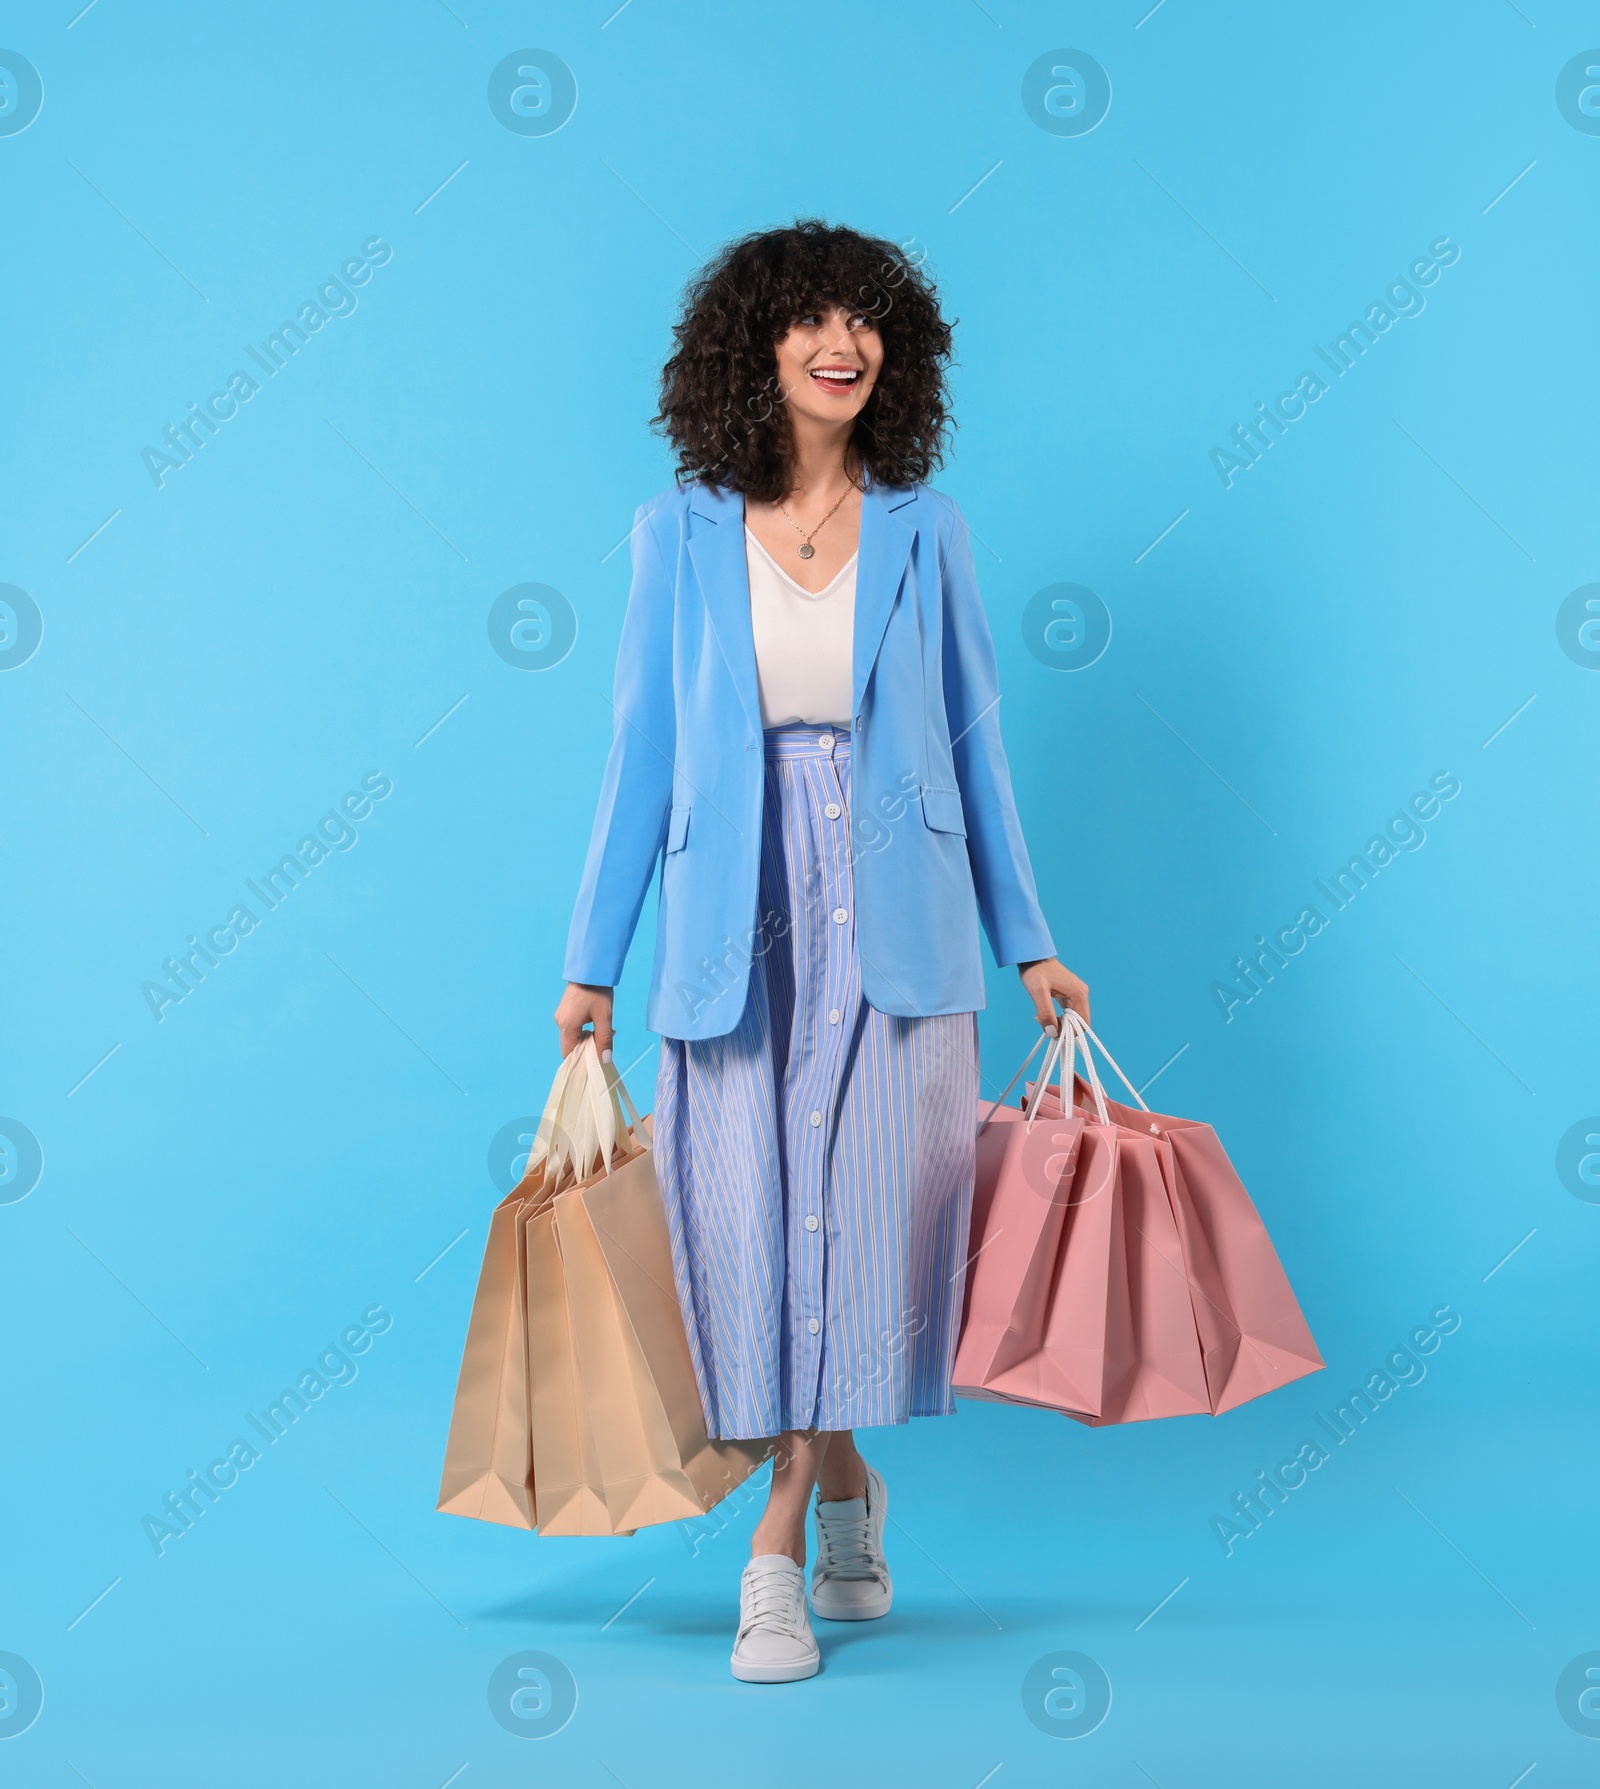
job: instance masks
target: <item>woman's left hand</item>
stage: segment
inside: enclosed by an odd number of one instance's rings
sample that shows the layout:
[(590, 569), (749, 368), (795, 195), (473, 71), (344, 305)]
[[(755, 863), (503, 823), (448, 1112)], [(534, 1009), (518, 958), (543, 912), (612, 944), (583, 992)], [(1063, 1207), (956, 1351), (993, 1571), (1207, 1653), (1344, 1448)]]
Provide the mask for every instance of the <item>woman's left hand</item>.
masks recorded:
[(1077, 1013), (1087, 1025), (1090, 1021), (1089, 991), (1086, 983), (1054, 957), (1019, 965), (1018, 970), (1023, 985), (1033, 1001), (1040, 1026), (1052, 1034), (1059, 1023), (1053, 1001), (1057, 999)]

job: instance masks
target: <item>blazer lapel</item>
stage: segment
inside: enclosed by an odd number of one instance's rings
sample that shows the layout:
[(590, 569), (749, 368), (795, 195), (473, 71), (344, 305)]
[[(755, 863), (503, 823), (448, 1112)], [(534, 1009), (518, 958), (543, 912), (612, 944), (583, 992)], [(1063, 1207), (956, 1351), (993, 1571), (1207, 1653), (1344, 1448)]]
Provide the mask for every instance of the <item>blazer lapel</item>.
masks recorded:
[(916, 531), (893, 512), (916, 500), (914, 489), (872, 485), (864, 493), (859, 536), (853, 650), (853, 714), (859, 714), (888, 620), (897, 598)]
[[(695, 484), (690, 501), (689, 552), (709, 618), (748, 721), (758, 736), (762, 730), (759, 685), (755, 656), (744, 533), (744, 502), (741, 494)], [(902, 582), (916, 531), (894, 513), (917, 499), (914, 489), (873, 485), (864, 493), (859, 534), (852, 664), (853, 714), (858, 713)]]
[(759, 686), (754, 647), (744, 535), (744, 502), (741, 494), (695, 484), (689, 506), (691, 518), (688, 547), (707, 613), (748, 721), (758, 737), (762, 731)]

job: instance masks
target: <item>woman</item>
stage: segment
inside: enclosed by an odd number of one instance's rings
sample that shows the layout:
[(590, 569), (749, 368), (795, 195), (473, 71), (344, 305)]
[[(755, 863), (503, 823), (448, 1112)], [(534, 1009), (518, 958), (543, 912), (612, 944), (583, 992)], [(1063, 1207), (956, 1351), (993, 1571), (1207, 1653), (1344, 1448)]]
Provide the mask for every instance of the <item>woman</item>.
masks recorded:
[(961, 1307), (978, 1096), (976, 1011), (985, 1005), (979, 920), (1000, 965), (1016, 964), (1042, 1026), (1054, 1027), (1056, 996), (1088, 1016), (1087, 988), (1054, 957), (1014, 806), (1000, 731), (994, 654), (960, 511), (923, 482), (943, 457), (951, 335), (931, 284), (896, 246), (807, 220), (734, 243), (690, 287), (655, 421), (677, 450), (678, 486), (640, 508), (633, 531), (633, 581), (615, 670), (615, 732), (568, 942), (567, 987), (555, 1013), (564, 1054), (591, 1028), (602, 1052), (612, 1047), (612, 995), (657, 860), (662, 882), (647, 1022), (662, 1038), (653, 1139), (690, 1348), (713, 1438), (775, 1437), (771, 1491), (744, 1572), (732, 1672), (743, 1681), (793, 1681), (819, 1669), (805, 1598), (806, 1508), (814, 1488), (818, 1541), (810, 1601), (819, 1617), (857, 1621), (887, 1614), (893, 1593), (883, 1550), (886, 1486), (855, 1447), (854, 1428), (952, 1412), (951, 1368)]

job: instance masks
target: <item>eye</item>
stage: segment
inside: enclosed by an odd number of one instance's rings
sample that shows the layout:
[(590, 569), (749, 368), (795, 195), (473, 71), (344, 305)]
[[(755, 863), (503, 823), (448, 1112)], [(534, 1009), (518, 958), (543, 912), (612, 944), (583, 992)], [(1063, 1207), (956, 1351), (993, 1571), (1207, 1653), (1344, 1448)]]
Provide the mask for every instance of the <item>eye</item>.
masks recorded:
[(855, 329), (870, 329), (875, 327), (875, 320), (867, 312), (857, 312), (850, 318), (850, 328)]

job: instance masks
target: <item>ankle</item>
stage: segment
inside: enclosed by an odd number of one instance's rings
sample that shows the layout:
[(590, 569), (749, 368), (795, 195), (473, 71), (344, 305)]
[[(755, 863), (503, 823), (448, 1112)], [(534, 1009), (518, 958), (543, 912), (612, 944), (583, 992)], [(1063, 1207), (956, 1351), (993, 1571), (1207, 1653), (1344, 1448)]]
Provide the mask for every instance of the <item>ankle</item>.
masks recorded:
[(777, 1554), (787, 1556), (803, 1567), (806, 1562), (806, 1548), (803, 1531), (799, 1536), (765, 1533), (759, 1526), (752, 1535), (750, 1557)]
[(826, 1502), (864, 1498), (867, 1491), (866, 1463), (858, 1458), (852, 1470), (841, 1471), (837, 1476), (827, 1475), (819, 1480), (817, 1495), (819, 1501)]

